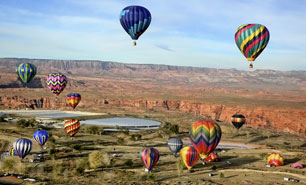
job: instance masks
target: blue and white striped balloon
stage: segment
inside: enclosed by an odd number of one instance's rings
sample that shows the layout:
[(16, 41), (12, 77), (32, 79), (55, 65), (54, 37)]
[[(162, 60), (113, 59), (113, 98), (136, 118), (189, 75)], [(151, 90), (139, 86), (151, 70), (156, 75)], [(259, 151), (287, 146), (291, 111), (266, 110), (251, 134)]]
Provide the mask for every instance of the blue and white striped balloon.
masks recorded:
[(43, 130), (40, 130), (36, 131), (33, 135), (34, 140), (41, 146), (43, 146), (47, 141), (49, 136), (47, 131)]
[(181, 139), (177, 137), (172, 137), (168, 139), (168, 146), (170, 150), (173, 154), (173, 155), (177, 155), (175, 154), (178, 153), (182, 148), (183, 147), (183, 143)]
[(17, 153), (20, 158), (23, 159), (29, 154), (32, 148), (32, 141), (28, 139), (24, 138), (20, 138), (15, 141), (13, 146)]

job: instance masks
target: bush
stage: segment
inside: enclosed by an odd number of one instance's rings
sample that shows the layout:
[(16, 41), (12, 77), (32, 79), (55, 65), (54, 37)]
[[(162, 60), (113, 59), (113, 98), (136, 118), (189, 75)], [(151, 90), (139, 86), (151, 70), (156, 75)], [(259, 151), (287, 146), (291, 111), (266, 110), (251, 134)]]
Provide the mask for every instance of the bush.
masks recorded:
[(99, 127), (97, 126), (89, 126), (88, 128), (87, 126), (85, 132), (89, 134), (99, 134)]
[(105, 164), (104, 161), (105, 159), (103, 157), (103, 153), (100, 151), (95, 151), (89, 154), (89, 158), (88, 159), (90, 168), (97, 168), (101, 167)]
[(27, 120), (23, 119), (21, 119), (17, 121), (17, 126), (21, 128), (24, 128), (29, 126), (30, 124)]
[(177, 169), (178, 171), (178, 175), (179, 177), (182, 173), (184, 168), (184, 166), (183, 162), (181, 158), (179, 158), (176, 163)]
[(119, 145), (123, 145), (124, 143), (124, 138), (119, 137), (117, 138), (117, 142)]
[(71, 146), (73, 147), (72, 148), (75, 150), (81, 151), (82, 147), (80, 144), (75, 144)]
[(135, 135), (131, 135), (131, 140), (136, 141), (140, 141), (142, 137), (142, 135), (138, 134), (133, 134)]
[(89, 162), (87, 158), (85, 158), (78, 162), (74, 170), (74, 174), (77, 175), (82, 175), (84, 173), (85, 169), (89, 168)]
[(125, 161), (124, 164), (126, 166), (132, 166), (133, 165), (133, 161), (130, 159), (129, 159)]
[(153, 173), (149, 173), (147, 176), (147, 180), (155, 182), (157, 179), (157, 175)]
[(36, 122), (37, 121), (33, 118), (32, 118), (28, 120), (29, 126), (31, 126), (33, 128), (35, 126)]
[(220, 178), (224, 178), (224, 175), (221, 171), (220, 176)]
[(0, 122), (5, 122), (7, 121), (3, 119), (7, 117), (5, 115), (1, 115), (3, 116), (0, 116)]
[(171, 125), (169, 129), (171, 133), (178, 134), (179, 134), (179, 126), (177, 125)]

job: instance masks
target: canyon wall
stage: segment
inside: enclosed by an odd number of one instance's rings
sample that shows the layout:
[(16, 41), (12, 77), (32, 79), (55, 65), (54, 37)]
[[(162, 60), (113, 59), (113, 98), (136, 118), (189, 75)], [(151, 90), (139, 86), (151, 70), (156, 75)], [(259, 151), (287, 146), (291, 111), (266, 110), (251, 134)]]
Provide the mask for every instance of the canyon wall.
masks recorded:
[[(306, 110), (296, 109), (278, 108), (265, 106), (250, 108), (251, 107), (235, 106), (228, 106), (202, 102), (166, 100), (159, 99), (155, 100), (142, 99), (136, 100), (114, 99), (98, 99), (94, 100), (82, 100), (82, 109), (87, 107), (96, 106), (134, 107), (140, 108), (155, 109), (166, 111), (170, 111), (185, 112), (205, 116), (215, 120), (222, 121), (230, 123), (232, 114), (243, 112), (247, 119), (247, 126), (254, 128), (270, 128), (280, 130), (297, 134), (306, 135), (306, 129), (305, 125), (306, 121)], [(51, 109), (60, 107), (63, 109), (67, 109), (67, 105), (64, 99), (46, 98), (32, 99), (28, 99), (18, 96), (11, 97), (3, 96), (0, 99), (0, 109), (7, 108), (16, 109), (20, 108), (39, 109)]]

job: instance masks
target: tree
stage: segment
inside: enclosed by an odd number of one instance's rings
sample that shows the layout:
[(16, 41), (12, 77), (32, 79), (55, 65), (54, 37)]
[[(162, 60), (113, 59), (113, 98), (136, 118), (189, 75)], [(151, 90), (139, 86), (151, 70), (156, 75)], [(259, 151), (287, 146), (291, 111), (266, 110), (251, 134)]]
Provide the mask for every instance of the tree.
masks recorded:
[(29, 122), (28, 121), (24, 119), (21, 119), (17, 121), (17, 126), (23, 128), (28, 127), (29, 126)]
[(179, 134), (179, 126), (177, 125), (171, 125), (169, 129), (171, 133)]
[(106, 163), (103, 160), (103, 155), (101, 151), (95, 151), (89, 154), (89, 158), (88, 159), (90, 168), (97, 168), (101, 167)]

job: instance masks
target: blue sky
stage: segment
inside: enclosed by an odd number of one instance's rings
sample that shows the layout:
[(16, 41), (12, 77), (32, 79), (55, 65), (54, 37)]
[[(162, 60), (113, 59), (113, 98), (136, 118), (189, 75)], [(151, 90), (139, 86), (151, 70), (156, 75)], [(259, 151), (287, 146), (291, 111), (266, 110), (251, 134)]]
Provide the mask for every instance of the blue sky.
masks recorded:
[[(306, 1), (300, 0), (267, 0), (263, 1), (253, 0), (190, 0), (186, 1), (176, 0), (50, 0), (46, 1), (34, 0), (1, 0), (0, 5), (0, 57), (14, 57), (60, 59), (93, 60), (111, 61), (128, 63), (159, 64), (219, 68), (233, 68), (248, 70), (248, 63), (235, 44), (234, 39), (235, 30), (242, 24), (251, 23), (259, 23), (265, 25), (270, 30), (270, 41), (266, 49), (256, 60), (254, 64), (255, 69), (296, 70), (306, 70)], [(145, 6), (152, 13), (152, 21), (150, 27), (139, 39), (135, 48), (132, 44), (132, 40), (120, 25), (119, 18), (120, 11), (125, 7), (131, 5), (138, 5)]]

